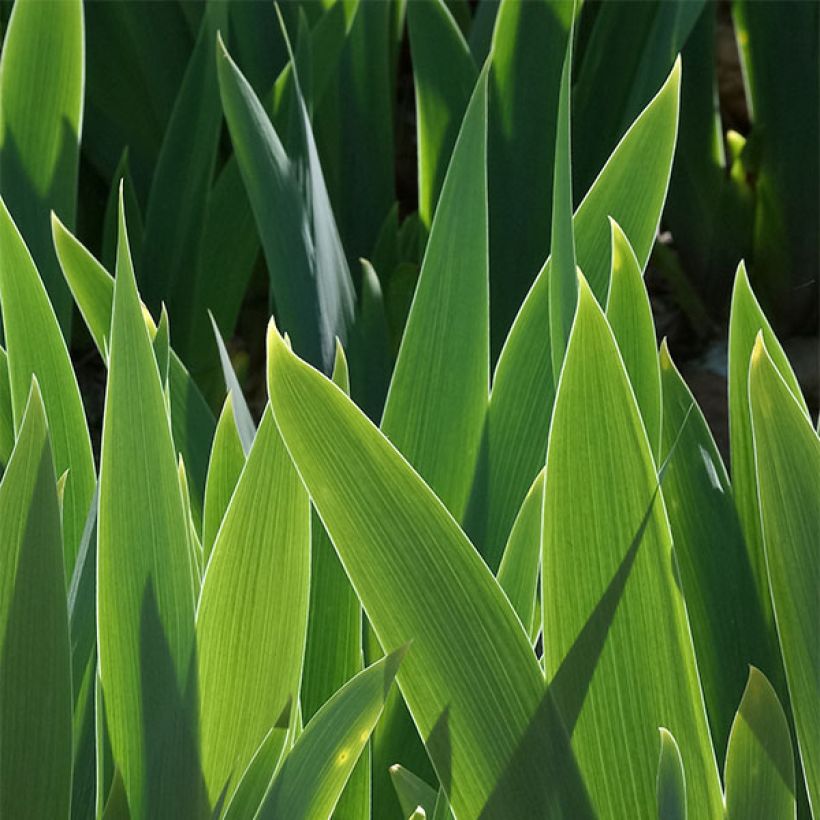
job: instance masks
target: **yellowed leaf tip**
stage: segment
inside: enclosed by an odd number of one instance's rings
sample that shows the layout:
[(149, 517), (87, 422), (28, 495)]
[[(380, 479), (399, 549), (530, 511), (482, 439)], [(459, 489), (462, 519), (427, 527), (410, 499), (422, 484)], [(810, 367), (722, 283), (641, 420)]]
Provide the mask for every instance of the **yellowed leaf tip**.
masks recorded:
[(762, 329), (757, 334), (751, 356), (751, 366), (753, 367), (759, 364), (767, 353), (763, 337)]

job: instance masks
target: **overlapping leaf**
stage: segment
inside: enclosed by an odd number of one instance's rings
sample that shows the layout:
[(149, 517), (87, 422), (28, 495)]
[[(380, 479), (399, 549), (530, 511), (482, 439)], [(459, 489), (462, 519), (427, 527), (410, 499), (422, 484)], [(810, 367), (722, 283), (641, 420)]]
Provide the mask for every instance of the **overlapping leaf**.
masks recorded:
[(682, 594), (676, 582), (671, 537), (648, 439), (613, 335), (589, 286), (582, 282), (578, 308), (557, 393), (547, 450), (542, 565), (545, 673), (569, 732), (596, 811), (602, 818), (649, 817), (654, 803), (657, 765), (657, 726), (668, 727), (679, 742), (687, 776), (687, 801), (693, 816), (718, 819), (722, 812), (720, 782), (710, 738)]
[(810, 803), (815, 812), (820, 804), (820, 720), (816, 706), (820, 698), (820, 645), (817, 640), (817, 625), (820, 620), (820, 599), (817, 594), (820, 577), (820, 553), (817, 548), (820, 525), (820, 506), (817, 502), (820, 489), (820, 441), (808, 415), (770, 353), (764, 333), (760, 332), (752, 352), (749, 379), (749, 395), (762, 532), (769, 586), (789, 691), (803, 770)]
[(114, 288), (108, 379), (102, 438), (98, 541), (97, 600), (100, 676), (105, 699), (106, 723), (115, 762), (122, 778), (132, 818), (184, 814), (199, 810), (202, 798), (198, 775), (189, 677), (194, 645), (194, 600), (191, 588), (188, 525), (178, 482), (176, 457), (159, 373), (137, 293), (121, 202), (117, 276)]
[(5, 817), (68, 817), (70, 807), (72, 759), (72, 695), (70, 645), (59, 506), (44, 405), (35, 379), (22, 416), (19, 436), (0, 485), (0, 738), (0, 814)]

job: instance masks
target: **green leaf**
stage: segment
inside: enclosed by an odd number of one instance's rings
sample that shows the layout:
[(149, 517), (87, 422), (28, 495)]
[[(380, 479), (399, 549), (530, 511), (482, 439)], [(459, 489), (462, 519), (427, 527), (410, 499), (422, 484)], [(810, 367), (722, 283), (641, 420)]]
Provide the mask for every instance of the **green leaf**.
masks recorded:
[[(545, 672), (568, 730), (595, 808), (601, 817), (645, 816), (654, 803), (657, 766), (656, 726), (666, 726), (679, 740), (688, 777), (687, 800), (694, 817), (720, 818), (722, 810), (720, 783), (709, 734), (683, 598), (675, 578), (671, 536), (663, 503), (658, 498), (658, 478), (645, 430), (614, 336), (589, 286), (582, 279), (577, 312), (556, 397), (547, 450), (542, 565)], [(571, 588), (571, 598), (559, 592)]]
[(719, 760), (723, 759), (734, 713), (745, 685), (749, 662), (780, 674), (779, 648), (769, 638), (734, 503), (731, 486), (721, 457), (703, 414), (672, 360), (665, 340), (660, 351), (663, 409), (660, 463), (665, 464), (663, 491), (691, 628), (714, 747)]
[(516, 612), (527, 634), (532, 634), (535, 624), (535, 603), (540, 562), (542, 521), (545, 477), (543, 470), (537, 477), (524, 500), (512, 528), (497, 574), (498, 581)]
[[(311, 516), (311, 563), (310, 602), (304, 671), (301, 689), (301, 703), (303, 718), (308, 721), (334, 693), (363, 668), (363, 626), (361, 605), (353, 590), (318, 514), (313, 510)], [(351, 777), (340, 802), (340, 817), (347, 811), (354, 816), (370, 816), (370, 759), (368, 746)], [(342, 346), (338, 344), (332, 381), (349, 395), (349, 380), (346, 360)]]
[(678, 132), (681, 68), (678, 58), (661, 88), (628, 129), (599, 173), (576, 212), (574, 219), (577, 261), (600, 303), (605, 303), (609, 287), (611, 241), (608, 218), (615, 219), (629, 240), (640, 266), (644, 270), (656, 235), (668, 187)]
[(808, 412), (798, 382), (783, 350), (752, 291), (744, 265), (742, 261), (737, 269), (731, 307), (728, 348), (729, 421), (732, 479), (736, 505), (758, 591), (769, 628), (773, 630), (769, 586), (763, 545), (754, 456), (751, 415), (749, 400), (749, 361), (758, 332), (762, 332), (764, 342), (777, 369), (803, 410)]
[(385, 406), (381, 429), (405, 456), (458, 520), (463, 515), (480, 446), (489, 389), (489, 313), (486, 177), (486, 125), (487, 73), (486, 68), (478, 81), (466, 113), (441, 194)]
[(0, 346), (0, 477), (9, 459), (15, 442), (15, 434), (10, 383), (6, 350)]
[[(86, 126), (83, 137), (83, 152), (104, 180), (110, 180), (125, 146), (129, 147), (129, 160), (137, 193), (141, 202), (146, 200), (161, 146), (194, 43), (194, 37), (179, 3), (157, 4), (150, 16), (144, 13), (144, 8), (128, 3), (85, 5), (86, 27), (89, 46), (87, 52)], [(123, 78), (129, 78), (128, 93), (123, 93)]]
[(390, 346), (389, 331), (382, 288), (375, 270), (367, 260), (362, 260), (361, 291), (358, 311), (349, 346), (351, 365), (351, 394), (356, 402), (375, 423), (381, 418), (393, 367), (393, 361)]
[[(583, 189), (587, 186), (617, 140), (652, 96), (655, 90), (670, 70), (705, 6), (714, 14), (714, 9), (702, 0), (651, 0), (631, 7), (627, 13), (622, 6), (603, 3), (595, 17), (578, 71), (575, 91), (576, 127), (575, 155), (578, 159), (575, 179)], [(601, 87), (606, 87), (606, 94), (601, 93)]]
[(135, 191), (129, 163), (129, 150), (127, 146), (123, 151), (112, 178), (103, 218), (103, 227), (100, 256), (103, 265), (108, 269), (114, 269), (116, 262), (116, 253), (118, 230), (118, 209), (120, 184), (123, 184), (126, 215), (126, 222), (131, 240), (136, 247), (142, 247), (144, 228), (140, 205)]
[(229, 391), (218, 420), (213, 440), (204, 495), (203, 510), (202, 540), (203, 552), (206, 563), (210, 555), (217, 535), (240, 475), (245, 464), (245, 454), (238, 432), (233, 408), (232, 393)]
[(56, 472), (59, 476), (69, 469), (63, 506), (64, 558), (67, 573), (72, 572), (86, 516), (96, 484), (94, 461), (82, 401), (67, 348), (46, 291), (24, 241), (0, 197), (0, 303), (8, 355), (8, 375), (15, 427), (19, 428), (29, 392), (32, 375), (37, 375), (48, 419)]
[(381, 714), (385, 699), (404, 655), (405, 649), (399, 649), (359, 673), (327, 702), (308, 723), (274, 779), (257, 816), (262, 820), (286, 816), (295, 820), (331, 816), (348, 779)]
[(0, 737), (0, 814), (5, 817), (68, 817), (70, 804), (72, 760), (72, 692), (69, 631), (59, 507), (44, 405), (36, 379), (33, 378), (17, 441), (0, 486)]
[[(549, 326), (549, 266), (543, 267), (513, 324), (495, 370), (488, 414), (485, 447), (478, 464), (465, 527), (492, 569), (497, 566), (516, 514), (530, 486), (543, 464), (554, 394), (554, 380), (548, 334), (543, 330)], [(610, 269), (611, 240), (608, 215), (616, 219), (629, 239), (642, 268), (646, 263), (656, 234), (669, 177), (676, 133), (680, 70), (676, 66), (665, 84), (620, 142), (576, 212), (574, 226), (577, 261), (591, 283), (600, 282), (599, 302), (605, 299)]]
[[(181, 360), (172, 349), (169, 362), (169, 386), (172, 429), (176, 449), (183, 455), (191, 481), (192, 504), (195, 521), (200, 519), (210, 448), (216, 422), (211, 411)], [(55, 247), (64, 275), (98, 349), (107, 364), (114, 291), (114, 279), (56, 217), (52, 215), (52, 229)]]
[(160, 319), (152, 343), (156, 359), (163, 390), (167, 393), (168, 387), (168, 378), (170, 355), (170, 331), (168, 315), (164, 302), (161, 307)]
[(132, 817), (187, 815), (201, 807), (188, 680), (194, 645), (194, 604), (188, 548), (188, 527), (178, 481), (175, 453), (161, 382), (136, 288), (120, 199), (120, 235), (110, 345), (110, 364), (103, 423), (98, 534), (98, 632), (101, 681), (105, 697), (106, 721), (115, 763), (121, 773)]
[(198, 264), (201, 238), (206, 224), (208, 201), (222, 126), (222, 111), (216, 72), (216, 35), (220, 29), (227, 30), (228, 3), (212, 0), (205, 8), (198, 35), (168, 123), (154, 172), (145, 215), (145, 230), (140, 282), (145, 301), (155, 310), (161, 299), (167, 300), (176, 324), (175, 337), (183, 358), (187, 361), (187, 350), (206, 341), (190, 337), (193, 321), (192, 309), (201, 311), (203, 306), (190, 302), (190, 295), (201, 272)]
[(725, 765), (726, 820), (743, 820), (758, 817), (774, 820), (794, 820), (796, 813), (794, 760), (788, 723), (782, 707), (772, 686), (761, 672), (752, 666), (749, 670), (748, 680), (731, 731)]
[(653, 454), (657, 458), (659, 452), (661, 428), (661, 389), (655, 329), (648, 293), (642, 279), (641, 269), (629, 241), (616, 221), (610, 220), (612, 247), (611, 253), (612, 263), (611, 281), (606, 308), (607, 319), (613, 331), (645, 425)]
[(575, 244), (573, 228), (573, 213), (571, 155), (571, 128), (570, 113), (573, 28), (571, 24), (566, 46), (560, 84), (555, 142), (555, 161), (552, 191), (552, 213), (549, 279), (550, 340), (553, 374), (557, 384), (577, 303), (577, 284)]
[(817, 594), (820, 565), (817, 536), (820, 531), (820, 507), (817, 503), (820, 468), (820, 441), (810, 419), (769, 349), (764, 332), (760, 331), (752, 353), (749, 377), (749, 394), (763, 541), (774, 614), (778, 632), (809, 800), (815, 811), (820, 804), (820, 720), (816, 706), (820, 699), (820, 647), (817, 640), (817, 625), (820, 620), (820, 600)]
[(226, 788), (228, 797), (285, 704), (296, 697), (301, 679), (307, 625), (310, 567), (310, 525), (308, 497), (279, 436), (272, 414), (267, 410), (211, 551), (197, 613), (197, 636), (202, 768), (212, 807)]
[(238, 783), (234, 794), (223, 815), (224, 820), (242, 820), (247, 817), (253, 817), (260, 806), (274, 776), (291, 746), (289, 733), (292, 707), (292, 702), (288, 701), (280, 717), (264, 738)]
[(732, 15), (743, 72), (744, 90), (751, 121), (751, 138), (758, 142), (758, 159), (754, 170), (755, 206), (752, 243), (753, 277), (766, 306), (771, 306), (772, 315), (792, 331), (816, 326), (817, 282), (817, 248), (820, 243), (820, 153), (816, 150), (820, 137), (820, 124), (814, 113), (820, 108), (820, 88), (817, 82), (803, 84), (804, 66), (816, 65), (820, 56), (820, 7), (812, 2), (794, 4), (787, 16), (779, 15), (777, 6), (745, 0), (733, 0)]
[(395, 98), (397, 57), (393, 40), (394, 17), (404, 18), (400, 3), (362, 2), (345, 2), (348, 33), (337, 62), (334, 55), (336, 45), (314, 44), (314, 55), (331, 55), (332, 74), (314, 116), (316, 139), (326, 177), (328, 191), (349, 262), (362, 257), (369, 258), (383, 220), (397, 198), (395, 187)]
[(416, 98), (416, 120), (418, 161), (419, 215), (424, 226), (429, 230), (461, 123), (478, 73), (462, 34), (443, 0), (425, 0), (408, 4), (407, 20), (412, 59), (413, 79)]
[(84, 49), (83, 4), (78, 0), (49, 4), (27, 0), (18, 0), (13, 7), (5, 34), (0, 62), (0, 192), (31, 251), (52, 303), (63, 333), (69, 339), (71, 322), (71, 297), (59, 272), (48, 230), (48, 212), (53, 209), (70, 227), (74, 224), (84, 92)]
[(660, 727), (660, 756), (658, 764), (657, 783), (657, 792), (658, 820), (687, 820), (687, 807), (685, 773), (682, 759), (678, 745), (673, 735), (667, 729)]
[(383, 649), (388, 652), (413, 640), (413, 648), (399, 671), (399, 685), (455, 812), (470, 816), (507, 809), (525, 816), (543, 811), (548, 799), (576, 817), (589, 816), (586, 801), (564, 733), (527, 638), (503, 592), (445, 507), (402, 457), (340, 390), (294, 356), (272, 326), (268, 338), (269, 393), (277, 424)]
[(226, 387), (232, 398), (233, 411), (237, 430), (245, 456), (249, 454), (256, 432), (256, 427), (247, 404), (227, 350), (213, 315), (209, 313), (214, 336), (217, 345)]
[[(460, 131), (443, 186), (388, 393), (381, 428), (458, 520), (464, 512), (481, 443), (489, 386), (489, 316), (486, 175), (486, 133), (487, 69), (479, 77)], [(393, 802), (392, 788), (386, 783), (387, 767), (398, 761), (426, 776), (425, 759), (409, 717), (396, 692), (390, 698), (374, 744), (374, 768), (382, 782), (375, 787), (377, 813), (386, 811), (380, 798)]]
[(437, 797), (437, 791), (404, 767), (399, 764), (394, 764), (389, 770), (391, 779), (404, 816), (408, 816), (419, 806), (424, 808), (428, 815), (433, 816)]
[[(188, 295), (189, 303), (185, 310), (190, 313), (190, 339), (208, 340), (211, 325), (207, 311), (212, 313), (223, 334), (229, 337), (235, 328), (239, 311), (259, 256), (260, 245), (253, 214), (235, 157), (231, 156), (217, 177), (208, 195), (208, 208), (197, 261), (198, 272)], [(217, 358), (210, 343), (187, 345), (185, 363), (199, 384), (219, 384)], [(231, 4), (230, 9), (238, 8), (237, 4)]]
[[(532, 2), (504, 2), (499, 5), (492, 36), (488, 136), (489, 140), (488, 177), (493, 360), (495, 361), (510, 327), (535, 276), (547, 256), (551, 221), (551, 209), (560, 81), (574, 5), (566, 0), (536, 0)], [(534, 474), (527, 479), (528, 487)]]
[(273, 297), (284, 328), (291, 335), (295, 349), (328, 372), (332, 367), (336, 336), (345, 342), (353, 317), (355, 295), (328, 198), (307, 112), (300, 95), (297, 101), (302, 151), (297, 158), (288, 157), (259, 100), (223, 46), (219, 45), (217, 60), (221, 98), (235, 153), (257, 224), (267, 261)]

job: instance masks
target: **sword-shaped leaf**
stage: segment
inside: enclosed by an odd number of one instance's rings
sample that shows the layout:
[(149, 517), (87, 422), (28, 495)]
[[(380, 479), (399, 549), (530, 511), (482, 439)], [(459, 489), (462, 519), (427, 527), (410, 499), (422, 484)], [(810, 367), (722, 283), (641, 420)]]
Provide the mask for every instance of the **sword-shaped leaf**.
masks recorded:
[(67, 573), (72, 573), (86, 517), (96, 483), (93, 455), (82, 402), (66, 344), (45, 287), (39, 276), (33, 259), (4, 202), (0, 198), (0, 303), (2, 307), (3, 329), (7, 346), (9, 384), (15, 427), (19, 428), (29, 393), (32, 375), (38, 379), (48, 419), (56, 472), (60, 476), (68, 469), (63, 507), (64, 553)]
[(719, 760), (724, 758), (729, 732), (746, 681), (749, 663), (780, 673), (779, 649), (769, 638), (742, 534), (726, 469), (706, 421), (692, 394), (674, 364), (665, 341), (661, 344), (660, 357), (663, 403), (661, 462), (666, 464), (663, 488), (698, 664), (714, 747)]
[(687, 776), (687, 802), (694, 817), (718, 819), (722, 811), (721, 792), (682, 594), (676, 581), (671, 537), (648, 439), (615, 338), (589, 286), (582, 279), (577, 312), (556, 397), (546, 461), (542, 573), (545, 670), (595, 806), (601, 818), (650, 817), (655, 800), (658, 726), (668, 727), (680, 744)]
[(221, 43), (217, 47), (218, 76), (222, 102), (235, 153), (257, 224), (268, 266), (273, 297), (284, 328), (291, 336), (296, 350), (330, 373), (333, 363), (336, 336), (345, 342), (353, 319), (355, 296), (346, 260), (330, 205), (306, 107), (297, 85), (296, 116), (299, 122), (301, 151), (299, 157), (289, 157), (257, 96)]
[(72, 691), (69, 631), (59, 505), (44, 405), (35, 378), (32, 383), (16, 444), (0, 486), (0, 738), (0, 816), (68, 818), (71, 793), (72, 751)]
[(281, 817), (303, 820), (331, 816), (381, 713), (387, 695), (406, 650), (398, 649), (356, 675), (329, 700), (306, 725), (273, 781), (257, 816), (262, 820), (276, 820)]
[(606, 308), (607, 319), (616, 338), (646, 428), (653, 454), (657, 457), (659, 452), (661, 427), (661, 389), (655, 330), (648, 293), (644, 284), (640, 265), (627, 237), (616, 221), (610, 220), (612, 242), (611, 249), (612, 265), (610, 286)]
[(463, 513), (480, 447), (489, 389), (489, 302), (486, 179), (486, 132), (487, 72), (486, 68), (477, 82), (456, 143), (435, 214), (420, 275), (391, 382), (381, 427), (385, 434), (405, 456), (458, 520)]
[(287, 702), (296, 698), (301, 678), (307, 626), (310, 567), (310, 514), (308, 497), (282, 442), (271, 414), (267, 409), (215, 541), (205, 575), (197, 613), (197, 640), (202, 766), (211, 806), (215, 805), (224, 788), (230, 798), (239, 778)]
[(159, 373), (136, 288), (121, 200), (117, 274), (114, 290), (108, 379), (102, 437), (98, 530), (97, 599), (100, 676), (105, 699), (106, 721), (115, 763), (120, 771), (132, 817), (187, 815), (201, 808), (189, 682), (194, 641), (194, 604), (188, 548), (188, 524), (179, 485), (174, 447)]
[(762, 533), (769, 584), (809, 801), (816, 813), (820, 804), (820, 713), (817, 708), (820, 697), (820, 643), (817, 639), (817, 626), (820, 621), (820, 597), (817, 592), (820, 581), (820, 552), (817, 545), (820, 528), (820, 440), (804, 407), (770, 353), (764, 333), (760, 332), (752, 352), (749, 379), (749, 394)]
[(204, 495), (202, 537), (203, 553), (206, 565), (218, 531), (245, 463), (245, 455), (236, 424), (232, 402), (232, 393), (229, 392), (218, 420), (213, 440)]
[[(466, 520), (466, 529), (492, 569), (497, 567), (517, 512), (533, 480), (543, 466), (554, 393), (554, 381), (549, 340), (549, 265), (545, 265), (532, 287), (512, 327), (494, 373), (485, 434), (484, 451), (479, 461)], [(603, 304), (608, 287), (611, 239), (607, 216), (617, 219), (644, 268), (656, 234), (670, 174), (677, 129), (680, 70), (677, 66), (654, 98), (623, 137), (575, 213), (573, 222), (578, 263), (591, 282), (600, 282), (596, 294)]]
[[(732, 479), (735, 501), (759, 597), (770, 631), (774, 634), (773, 617), (763, 542), (754, 455), (751, 413), (749, 401), (749, 361), (758, 333), (762, 332), (768, 355), (803, 411), (808, 412), (799, 385), (786, 356), (751, 288), (745, 266), (742, 261), (737, 269), (731, 304), (728, 348), (729, 421)], [(771, 679), (778, 683), (770, 670), (766, 669)]]
[[(169, 386), (173, 435), (177, 450), (182, 454), (191, 480), (192, 504), (195, 521), (200, 521), (208, 460), (215, 424), (213, 414), (183, 363), (172, 349), (169, 360)], [(79, 241), (69, 232), (56, 216), (52, 215), (52, 230), (54, 243), (63, 273), (98, 349), (107, 363), (110, 338), (114, 289), (114, 279)]]
[(455, 812), (467, 816), (504, 809), (529, 817), (551, 806), (579, 818), (589, 816), (586, 797), (560, 721), (527, 638), (500, 587), (445, 507), (390, 443), (337, 387), (291, 353), (273, 326), (268, 337), (269, 394), (277, 424), (383, 649), (387, 651), (414, 642), (398, 673), (401, 690)]

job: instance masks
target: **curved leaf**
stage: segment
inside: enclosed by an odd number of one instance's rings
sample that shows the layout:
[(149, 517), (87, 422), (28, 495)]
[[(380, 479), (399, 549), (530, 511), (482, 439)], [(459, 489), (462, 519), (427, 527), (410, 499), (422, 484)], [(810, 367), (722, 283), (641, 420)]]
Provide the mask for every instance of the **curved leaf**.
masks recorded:
[(298, 820), (331, 816), (339, 798), (380, 715), (388, 692), (404, 655), (404, 649), (399, 649), (359, 673), (330, 699), (316, 714), (304, 729), (273, 781), (257, 816), (260, 820), (286, 817)]
[(538, 476), (526, 496), (514, 523), (497, 574), (498, 582), (506, 594), (517, 614), (527, 634), (532, 634), (534, 629), (536, 592), (539, 572), (545, 476), (543, 470)]
[(269, 392), (277, 424), (381, 644), (388, 651), (413, 640), (413, 647), (399, 671), (399, 685), (455, 812), (469, 816), (504, 808), (523, 813), (543, 811), (548, 804), (587, 817), (586, 802), (563, 731), (528, 640), (510, 605), (487, 568), (445, 508), (403, 458), (339, 389), (294, 356), (271, 326), (268, 342)]
[(0, 197), (0, 303), (8, 355), (8, 369), (11, 401), (15, 424), (19, 427), (29, 393), (32, 375), (36, 375), (41, 388), (48, 418), (56, 472), (59, 476), (69, 469), (63, 505), (64, 550), (66, 571), (72, 573), (86, 517), (96, 483), (93, 455), (81, 397), (67, 348), (46, 291), (24, 241)]

